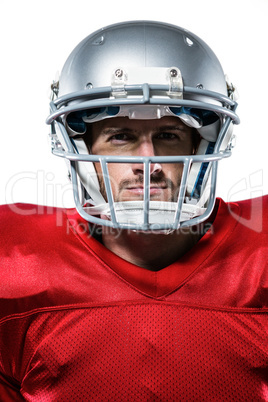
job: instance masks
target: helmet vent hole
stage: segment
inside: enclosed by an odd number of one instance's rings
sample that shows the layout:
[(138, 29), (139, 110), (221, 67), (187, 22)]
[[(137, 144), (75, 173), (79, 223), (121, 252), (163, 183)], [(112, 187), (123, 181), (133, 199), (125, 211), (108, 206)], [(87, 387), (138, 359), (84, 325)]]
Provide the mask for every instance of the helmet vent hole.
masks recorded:
[(189, 37), (185, 37), (185, 41), (188, 46), (190, 47), (194, 45), (194, 43)]
[(104, 40), (104, 36), (103, 35), (98, 37), (92, 42), (93, 45), (98, 46), (103, 44)]

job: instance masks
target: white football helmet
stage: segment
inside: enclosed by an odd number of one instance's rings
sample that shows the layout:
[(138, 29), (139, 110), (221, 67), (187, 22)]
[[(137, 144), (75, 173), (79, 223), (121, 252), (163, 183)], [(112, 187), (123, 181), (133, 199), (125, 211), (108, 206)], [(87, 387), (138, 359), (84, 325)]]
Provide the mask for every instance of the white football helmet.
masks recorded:
[[(239, 123), (239, 119), (235, 112), (237, 106), (234, 87), (226, 81), (221, 65), (212, 50), (197, 36), (177, 26), (151, 21), (133, 21), (111, 25), (97, 31), (85, 38), (72, 52), (64, 65), (59, 81), (52, 84), (53, 99), (50, 105), (51, 111), (46, 123), (51, 125), (52, 153), (68, 160), (76, 207), (82, 217), (94, 224), (141, 231), (171, 231), (183, 226), (197, 225), (207, 219), (214, 208), (217, 170), (218, 161), (231, 155), (232, 143), (232, 126)], [(94, 155), (89, 153), (83, 138), (89, 125), (97, 121), (126, 115), (129, 119), (159, 119), (165, 116), (176, 116), (187, 125), (196, 129), (202, 139), (195, 155), (161, 156)], [(143, 199), (136, 201), (115, 202), (109, 175), (109, 163), (138, 163), (143, 165)], [(150, 165), (166, 163), (177, 163), (184, 167), (176, 200), (158, 201), (150, 200)], [(106, 194), (101, 193), (99, 182), (95, 169), (95, 163), (101, 164)]]

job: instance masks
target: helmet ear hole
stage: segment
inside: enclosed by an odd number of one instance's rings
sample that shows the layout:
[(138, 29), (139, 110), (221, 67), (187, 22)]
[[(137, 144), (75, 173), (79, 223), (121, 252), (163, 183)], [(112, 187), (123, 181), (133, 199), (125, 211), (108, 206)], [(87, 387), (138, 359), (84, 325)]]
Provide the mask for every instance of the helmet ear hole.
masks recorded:
[(85, 112), (80, 112), (76, 111), (71, 113), (67, 115), (65, 122), (66, 128), (69, 135), (71, 137), (78, 135), (80, 135), (85, 134), (86, 130), (86, 124), (83, 120), (83, 113)]

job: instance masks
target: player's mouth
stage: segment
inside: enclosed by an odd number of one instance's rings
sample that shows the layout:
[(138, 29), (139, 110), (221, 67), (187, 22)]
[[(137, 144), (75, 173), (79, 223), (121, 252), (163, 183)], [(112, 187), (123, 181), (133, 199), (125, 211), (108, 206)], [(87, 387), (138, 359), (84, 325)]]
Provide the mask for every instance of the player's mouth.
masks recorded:
[[(133, 186), (125, 188), (125, 192), (127, 192), (134, 195), (138, 195), (139, 196), (144, 195), (144, 187), (142, 186)], [(167, 187), (166, 185), (152, 185), (154, 186), (150, 186), (149, 193), (151, 196), (154, 195), (162, 194), (165, 189), (166, 191)]]
[[(119, 185), (117, 201), (126, 201), (143, 200), (145, 195), (145, 185), (144, 187), (143, 177), (140, 177), (134, 180), (126, 180), (122, 181)], [(167, 201), (173, 198), (174, 186), (173, 182), (169, 179), (165, 178), (158, 179), (151, 176), (149, 186), (149, 196), (151, 200)]]

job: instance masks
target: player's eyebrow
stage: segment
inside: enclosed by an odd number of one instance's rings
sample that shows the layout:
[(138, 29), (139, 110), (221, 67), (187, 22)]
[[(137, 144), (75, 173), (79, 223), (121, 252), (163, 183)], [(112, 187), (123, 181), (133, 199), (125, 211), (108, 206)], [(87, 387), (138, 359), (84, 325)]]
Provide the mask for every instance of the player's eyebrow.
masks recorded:
[[(124, 127), (107, 127), (100, 131), (100, 134), (105, 136), (108, 135), (113, 135), (118, 134), (123, 132), (126, 133), (137, 133), (143, 130), (141, 129), (135, 129), (122, 126)], [(184, 129), (184, 125), (180, 124), (175, 126), (171, 124), (169, 125), (165, 125), (152, 129), (153, 132), (157, 132), (171, 130), (182, 130)]]
[(100, 131), (100, 134), (105, 136), (109, 135), (113, 135), (118, 134), (123, 132), (126, 133), (133, 133), (138, 131), (129, 128), (119, 127), (108, 127)]
[(181, 130), (185, 128), (184, 125), (180, 124), (182, 125), (173, 126), (175, 125), (167, 125), (159, 127), (154, 131), (157, 131), (173, 130)]

